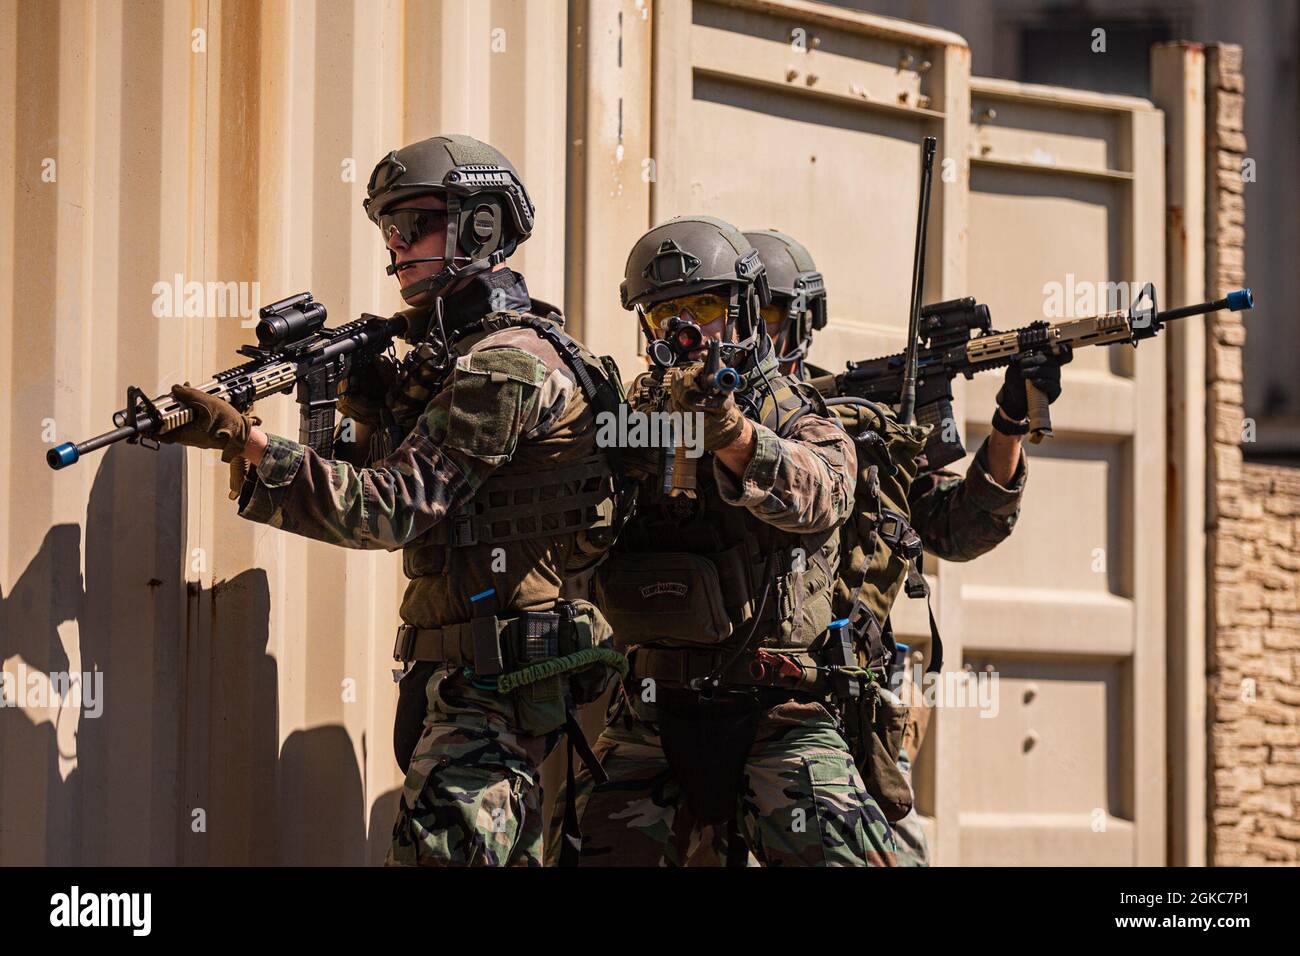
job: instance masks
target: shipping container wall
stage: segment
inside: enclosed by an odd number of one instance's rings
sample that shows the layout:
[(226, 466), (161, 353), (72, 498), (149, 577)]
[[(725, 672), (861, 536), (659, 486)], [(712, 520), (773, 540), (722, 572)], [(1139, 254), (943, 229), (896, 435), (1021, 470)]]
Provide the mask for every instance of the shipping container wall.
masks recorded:
[[(541, 299), (564, 300), (567, 8), (563, 2), (391, 2), (384, 0), (3, 2), (0, 10), (0, 293), (0, 426), (3, 430), (0, 658), (27, 706), (0, 708), (0, 863), (359, 863), (379, 861), (388, 844), (400, 775), (392, 756), (391, 646), (403, 581), (397, 555), (346, 552), (238, 519), (217, 455), (118, 445), (55, 474), (42, 460), (50, 444), (106, 432), (132, 383), (152, 395), (234, 364), (258, 305), (307, 289), (328, 306), (333, 322), (402, 306), (378, 236), (360, 209), (370, 169), (390, 149), (437, 132), (465, 132), (496, 143), (518, 165), (539, 209), (537, 231), (514, 261)], [(271, 431), (297, 436), (297, 406), (278, 397), (257, 409)], [(101, 687), (97, 707), (78, 708), (51, 673), (76, 673), (87, 700)]]
[[(990, 307), (996, 329), (1108, 311), (1108, 282), (1163, 284), (1163, 130), (1161, 113), (1143, 100), (972, 78), (963, 38), (930, 27), (793, 0), (661, 0), (656, 9), (653, 97), (654, 219), (702, 210), (749, 228), (780, 228), (806, 243), (827, 283), (830, 324), (813, 345), (812, 360), (837, 371), (845, 362), (900, 351), (905, 339), (922, 136), (939, 139), (924, 301), (972, 295)], [(1056, 438), (1028, 449), (1029, 481), (1012, 538), (983, 558), (964, 564), (927, 560), (949, 676), (933, 689), (940, 701), (916, 773), (918, 804), (936, 863), (949, 864), (1159, 863), (1164, 854), (1164, 351), (1157, 341), (1137, 351), (1086, 349), (1064, 371), (1064, 396), (1053, 408)], [(972, 455), (987, 436), (1000, 374), (956, 383), (957, 424)], [(900, 598), (893, 620), (900, 639), (919, 649), (930, 642), (925, 602)]]
[[(717, 214), (747, 228), (782, 228), (807, 242), (828, 282), (832, 317), (812, 356), (827, 367), (900, 349), (905, 331), (921, 136), (939, 137), (925, 299), (978, 295), (1004, 329), (1043, 317), (1045, 282), (1163, 279), (1162, 115), (1145, 101), (971, 79), (968, 46), (954, 33), (800, 0), (316, 0), (61, 0), (0, 0), (0, 509), (0, 658), (18, 706), (0, 707), (0, 863), (376, 863), (386, 852), (401, 779), (392, 755), (391, 645), (403, 583), (398, 556), (336, 549), (238, 519), (217, 455), (118, 445), (57, 473), (43, 463), (50, 445), (106, 431), (130, 384), (152, 394), (234, 364), (259, 304), (310, 289), (336, 322), (402, 305), (376, 233), (359, 207), (372, 165), (394, 147), (439, 132), (466, 132), (497, 144), (519, 167), (538, 208), (538, 229), (514, 261), (538, 297), (564, 304), (577, 332), (632, 374), (639, 366), (636, 325), (616, 297), (627, 249), (652, 222), (689, 211)], [(969, 566), (926, 560), (950, 671), (993, 666), (1003, 677), (999, 717), (940, 708), (917, 770), (919, 802), (938, 863), (1160, 863), (1163, 843), (1164, 375), (1159, 344), (1131, 353), (1092, 351), (1067, 368), (1054, 442), (1033, 449), (1023, 517), (1004, 548)], [(971, 452), (986, 435), (997, 375), (956, 388), (957, 423)], [(257, 409), (271, 432), (297, 435), (297, 405), (279, 397)], [(920, 647), (928, 634), (924, 602), (902, 600), (895, 628)]]

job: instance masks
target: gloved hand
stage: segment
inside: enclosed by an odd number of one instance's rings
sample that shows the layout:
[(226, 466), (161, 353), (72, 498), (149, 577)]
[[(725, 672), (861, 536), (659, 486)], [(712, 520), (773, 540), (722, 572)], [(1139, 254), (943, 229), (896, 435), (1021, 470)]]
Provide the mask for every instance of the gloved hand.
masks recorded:
[(1059, 355), (1054, 356), (1038, 353), (1013, 361), (1008, 365), (1003, 383), (996, 397), (996, 402), (1006, 416), (1013, 421), (1020, 421), (1028, 417), (1028, 411), (1025, 381), (1030, 381), (1043, 392), (1049, 404), (1055, 401), (1061, 393), (1061, 367), (1071, 361), (1073, 356), (1072, 349), (1069, 345), (1061, 345)]
[(360, 423), (374, 427), (379, 424), (381, 410), (397, 376), (397, 363), (386, 354), (381, 354), (372, 361), (350, 371), (337, 407), (340, 418), (350, 418)]
[(160, 443), (179, 444), (191, 447), (222, 450), (222, 462), (230, 462), (244, 452), (253, 425), (257, 423), (249, 414), (241, 413), (226, 401), (184, 384), (173, 386), (171, 392), (174, 399), (192, 410), (191, 421), (175, 429), (155, 436)]
[(744, 417), (737, 405), (732, 394), (707, 391), (699, 385), (704, 369), (702, 364), (674, 371), (671, 383), (669, 409), (685, 413), (701, 413), (704, 417), (703, 447), (707, 451), (712, 452), (730, 445), (740, 437), (744, 428)]

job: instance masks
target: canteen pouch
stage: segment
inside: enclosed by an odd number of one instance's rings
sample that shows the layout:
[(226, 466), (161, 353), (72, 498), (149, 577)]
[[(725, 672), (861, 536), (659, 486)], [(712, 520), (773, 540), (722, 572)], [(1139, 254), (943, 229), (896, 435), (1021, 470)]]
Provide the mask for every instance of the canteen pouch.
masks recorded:
[(651, 642), (667, 645), (716, 645), (726, 640), (734, 630), (727, 613), (717, 566), (708, 557), (687, 553), (663, 552), (650, 554), (614, 553), (598, 570), (596, 581), (597, 601), (612, 628), (617, 646), (624, 647)]

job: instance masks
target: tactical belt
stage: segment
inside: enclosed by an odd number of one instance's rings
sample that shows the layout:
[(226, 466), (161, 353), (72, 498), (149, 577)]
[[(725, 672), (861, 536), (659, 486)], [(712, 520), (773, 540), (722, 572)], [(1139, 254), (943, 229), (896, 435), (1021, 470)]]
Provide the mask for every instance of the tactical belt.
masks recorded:
[[(721, 683), (725, 685), (781, 689), (823, 697), (830, 691), (830, 682), (811, 654), (805, 648), (777, 649), (759, 648), (734, 662), (723, 673)], [(630, 653), (631, 668), (627, 679), (635, 689), (641, 680), (649, 679), (668, 687), (692, 687), (693, 683), (708, 677), (725, 658), (725, 652), (690, 648), (671, 649), (642, 646)]]
[(558, 612), (523, 612), (516, 617), (503, 619), (491, 615), (439, 628), (420, 628), (405, 624), (399, 627), (394, 648), (394, 659), (401, 662), (426, 661), (458, 666), (472, 666), (477, 675), (487, 677), (498, 675), (547, 659), (565, 656), (594, 646), (590, 620), (584, 615), (574, 615), (570, 605), (562, 603)]

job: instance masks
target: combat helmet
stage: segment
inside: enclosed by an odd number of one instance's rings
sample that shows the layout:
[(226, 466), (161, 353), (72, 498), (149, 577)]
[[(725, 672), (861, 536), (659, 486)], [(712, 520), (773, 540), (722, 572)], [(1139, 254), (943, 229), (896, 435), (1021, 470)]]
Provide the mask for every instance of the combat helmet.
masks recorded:
[(728, 300), (726, 336), (749, 346), (765, 335), (759, 308), (771, 302), (765, 269), (758, 253), (736, 227), (709, 215), (678, 216), (649, 230), (636, 241), (628, 257), (620, 292), (623, 308), (640, 312), (644, 326), (645, 312), (655, 304), (688, 295), (710, 292)]
[[(376, 165), (370, 177), (363, 206), (369, 218), (379, 226), (381, 217), (397, 204), (421, 196), (436, 194), (447, 203), (447, 228), (443, 256), (404, 261), (400, 268), (424, 262), (444, 262), (442, 270), (401, 290), (407, 302), (431, 290), (438, 294), (457, 278), (488, 270), (508, 258), (533, 231), (535, 209), (515, 168), (500, 150), (466, 135), (442, 135), (420, 141), (391, 152)], [(386, 269), (391, 276), (401, 270), (395, 262)]]
[(783, 365), (802, 361), (810, 348), (813, 332), (824, 328), (827, 323), (826, 292), (823, 278), (806, 247), (787, 234), (773, 229), (747, 231), (743, 234), (759, 254), (766, 268), (774, 305), (784, 310), (781, 329), (776, 338), (778, 361)]

